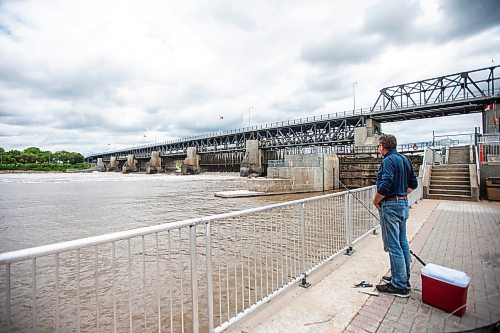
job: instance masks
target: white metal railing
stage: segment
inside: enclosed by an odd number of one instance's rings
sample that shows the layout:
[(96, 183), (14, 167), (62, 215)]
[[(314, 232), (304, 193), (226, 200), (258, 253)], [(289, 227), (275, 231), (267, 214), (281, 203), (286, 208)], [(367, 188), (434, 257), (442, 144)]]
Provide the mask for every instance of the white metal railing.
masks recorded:
[(477, 187), (481, 187), (480, 176), (480, 163), (478, 151), (478, 147), (476, 146), (473, 147), (474, 151), (474, 157), (476, 168)]
[[(379, 223), (371, 214), (376, 212), (371, 203), (376, 186), (251, 209), (131, 230), (0, 254), (0, 331), (114, 331), (219, 332), (315, 270), (322, 264), (349, 247), (375, 228)], [(421, 197), (421, 190), (409, 194), (410, 204)]]

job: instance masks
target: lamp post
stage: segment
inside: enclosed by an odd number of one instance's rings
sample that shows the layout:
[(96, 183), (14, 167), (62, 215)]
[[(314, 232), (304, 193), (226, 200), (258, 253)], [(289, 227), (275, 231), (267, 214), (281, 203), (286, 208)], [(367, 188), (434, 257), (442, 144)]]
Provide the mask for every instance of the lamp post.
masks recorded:
[(251, 105), (248, 109), (248, 119), (249, 127), (251, 127), (251, 113), (250, 113), (252, 108), (254, 107), (252, 106)]
[(353, 111), (355, 110), (356, 104), (355, 89), (355, 88), (357, 84), (357, 82), (353, 82), (352, 86), (353, 86)]

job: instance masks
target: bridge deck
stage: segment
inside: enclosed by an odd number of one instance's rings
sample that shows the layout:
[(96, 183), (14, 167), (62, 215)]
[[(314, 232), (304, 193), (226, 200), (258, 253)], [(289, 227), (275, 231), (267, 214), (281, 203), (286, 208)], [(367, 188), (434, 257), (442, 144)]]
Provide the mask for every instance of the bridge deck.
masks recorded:
[(377, 285), (382, 276), (387, 274), (389, 269), (388, 255), (383, 251), (381, 236), (369, 236), (355, 246), (356, 251), (352, 257), (340, 255), (308, 279), (313, 285), (308, 289), (294, 287), (231, 329), (230, 332), (328, 332), (391, 331), (395, 328), (397, 332), (461, 331), (487, 325), (500, 319), (500, 266), (497, 261), (500, 254), (499, 230), (500, 202), (457, 202), (433, 200), (421, 200), (411, 211), (408, 227), (408, 233), (412, 249), (425, 261), (464, 271), (471, 279), (468, 291), (467, 311), (461, 319), (422, 303), (421, 294), (420, 263), (414, 261), (411, 276), (412, 289), (410, 298), (404, 299), (384, 295), (372, 296), (360, 292), (351, 286), (364, 280)]

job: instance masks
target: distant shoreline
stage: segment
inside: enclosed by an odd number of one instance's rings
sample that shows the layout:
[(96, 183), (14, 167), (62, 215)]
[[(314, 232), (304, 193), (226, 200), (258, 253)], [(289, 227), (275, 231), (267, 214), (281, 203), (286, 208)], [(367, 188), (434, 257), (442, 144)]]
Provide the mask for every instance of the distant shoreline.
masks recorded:
[[(56, 174), (63, 173), (90, 173), (94, 171), (95, 170), (90, 169), (88, 170), (84, 170), (64, 171), (53, 170), (49, 171), (29, 170), (0, 170), (0, 174), (47, 174), (58, 173)], [(71, 170), (73, 169), (69, 169), (67, 170)]]
[(25, 174), (34, 173), (38, 174), (51, 173), (66, 173), (63, 171), (45, 171), (27, 170), (0, 170), (0, 174)]

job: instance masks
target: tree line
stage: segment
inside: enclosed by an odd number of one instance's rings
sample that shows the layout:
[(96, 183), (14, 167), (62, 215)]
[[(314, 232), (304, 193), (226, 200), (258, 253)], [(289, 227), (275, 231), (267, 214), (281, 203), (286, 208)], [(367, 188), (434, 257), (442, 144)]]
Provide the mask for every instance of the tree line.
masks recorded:
[(31, 147), (27, 148), (22, 151), (16, 150), (5, 151), (5, 149), (0, 147), (0, 170), (28, 170), (51, 171), (64, 171), (68, 169), (85, 169), (89, 167), (88, 163), (84, 163), (84, 156), (78, 152), (58, 151), (54, 152), (44, 151), (36, 147)]

